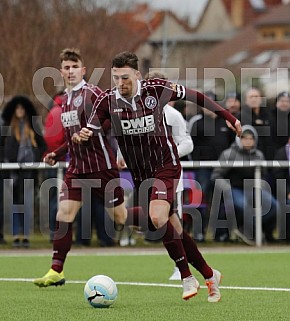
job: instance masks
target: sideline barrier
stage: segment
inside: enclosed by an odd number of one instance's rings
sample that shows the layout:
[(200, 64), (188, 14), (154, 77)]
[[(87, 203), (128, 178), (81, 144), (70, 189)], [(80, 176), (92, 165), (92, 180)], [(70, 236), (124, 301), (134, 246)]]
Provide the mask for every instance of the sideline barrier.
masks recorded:
[[(262, 246), (262, 218), (261, 195), (260, 190), (262, 189), (262, 185), (261, 172), (263, 167), (269, 168), (282, 167), (286, 167), (290, 168), (290, 161), (251, 161), (246, 163), (246, 167), (255, 167), (255, 193), (254, 197), (255, 201), (255, 212), (256, 228), (255, 232), (256, 238), (256, 246)], [(8, 163), (0, 163), (0, 170), (34, 169), (38, 170), (42, 170), (57, 169), (57, 174), (58, 182), (61, 182), (63, 179), (63, 169), (68, 167), (68, 162), (59, 162), (53, 166), (49, 166), (48, 164), (41, 162), (37, 163), (30, 164)], [(181, 164), (184, 169), (192, 169), (202, 167), (206, 168), (225, 167), (233, 167), (235, 168), (244, 167), (244, 162), (242, 161), (225, 162), (215, 161), (182, 161)]]

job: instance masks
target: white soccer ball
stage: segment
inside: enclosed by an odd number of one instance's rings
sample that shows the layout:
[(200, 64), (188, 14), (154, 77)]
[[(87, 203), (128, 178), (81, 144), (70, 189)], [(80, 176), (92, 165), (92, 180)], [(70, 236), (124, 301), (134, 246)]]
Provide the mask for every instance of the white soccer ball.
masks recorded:
[(117, 287), (114, 281), (110, 277), (103, 275), (96, 275), (89, 279), (86, 284), (84, 288), (84, 295), (85, 299), (89, 304), (95, 308), (106, 308), (110, 306), (114, 303), (117, 298)]

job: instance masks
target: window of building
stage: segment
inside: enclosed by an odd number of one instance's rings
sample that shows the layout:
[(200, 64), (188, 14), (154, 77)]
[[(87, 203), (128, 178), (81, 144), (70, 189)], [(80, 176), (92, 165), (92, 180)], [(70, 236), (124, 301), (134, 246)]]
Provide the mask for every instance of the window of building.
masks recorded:
[(290, 30), (286, 30), (284, 33), (284, 37), (285, 39), (289, 39), (290, 41)]
[(266, 40), (274, 40), (276, 37), (276, 32), (273, 30), (269, 30), (271, 31), (263, 31), (262, 33), (262, 37)]

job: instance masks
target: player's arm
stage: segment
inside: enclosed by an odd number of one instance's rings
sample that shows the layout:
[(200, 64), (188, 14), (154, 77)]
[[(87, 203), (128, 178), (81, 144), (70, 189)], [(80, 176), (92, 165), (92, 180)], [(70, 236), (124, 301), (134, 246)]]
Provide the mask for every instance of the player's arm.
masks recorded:
[(240, 121), (236, 118), (228, 111), (223, 108), (214, 101), (209, 98), (205, 95), (195, 90), (188, 89), (184, 87), (185, 91), (185, 97), (182, 99), (190, 101), (215, 113), (219, 116), (225, 119), (228, 126), (230, 128), (235, 132), (236, 132), (237, 136), (240, 136), (242, 132), (242, 129)]
[(82, 144), (80, 143), (88, 142), (94, 135), (98, 135), (101, 131), (102, 136), (106, 132), (111, 128), (110, 116), (108, 112), (107, 113), (108, 107), (108, 100), (105, 92), (99, 96), (99, 97), (96, 101), (93, 107), (92, 112), (87, 122), (87, 126), (81, 129), (81, 130), (78, 134), (79, 138), (76, 143)]
[(63, 144), (54, 151), (46, 154), (44, 158), (43, 159), (44, 162), (52, 166), (56, 164), (55, 163), (62, 159), (66, 154), (68, 150), (68, 147), (67, 142), (64, 142)]
[(148, 80), (147, 83), (155, 88), (159, 94), (160, 100), (166, 104), (170, 101), (183, 100), (190, 101), (200, 106), (208, 109), (215, 113), (219, 116), (225, 119), (228, 126), (230, 128), (240, 137), (242, 130), (240, 121), (237, 119), (229, 112), (210, 99), (205, 95), (195, 90), (188, 89), (182, 85), (173, 83), (169, 81), (158, 79)]

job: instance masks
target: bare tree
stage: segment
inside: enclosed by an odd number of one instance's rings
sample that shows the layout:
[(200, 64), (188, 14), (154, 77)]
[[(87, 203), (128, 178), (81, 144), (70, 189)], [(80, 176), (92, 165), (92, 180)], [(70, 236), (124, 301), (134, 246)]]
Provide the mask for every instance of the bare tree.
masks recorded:
[[(59, 52), (66, 47), (76, 47), (80, 48), (88, 70), (87, 76), (88, 80), (95, 68), (106, 68), (98, 84), (104, 89), (111, 86), (110, 73), (110, 60), (117, 52), (125, 50), (132, 50), (138, 36), (134, 31), (130, 29), (113, 15), (108, 14), (107, 8), (99, 8), (94, 0), (24, 0), (0, 0), (0, 28), (1, 32), (0, 45), (0, 72), (4, 80), (4, 95), (8, 97), (18, 94), (25, 94), (35, 98), (35, 93), (32, 87), (33, 76), (42, 68), (47, 67), (59, 68)], [(44, 79), (44, 88), (48, 95), (52, 97), (58, 89), (53, 81), (49, 79)], [(115, 0), (107, 0), (108, 4), (117, 5)]]

